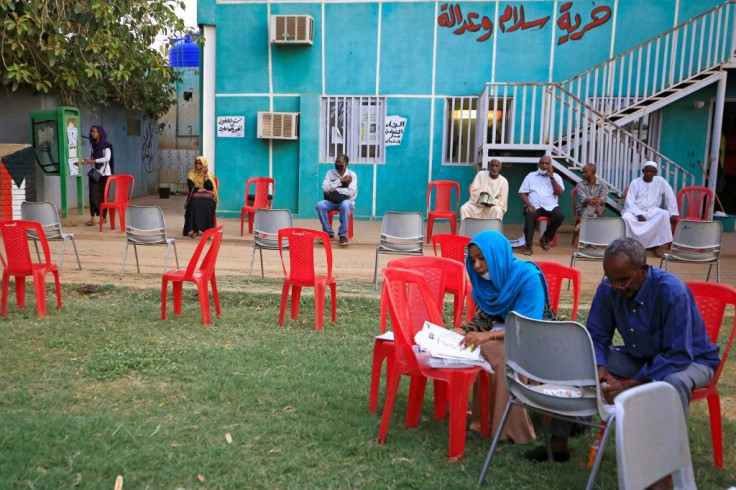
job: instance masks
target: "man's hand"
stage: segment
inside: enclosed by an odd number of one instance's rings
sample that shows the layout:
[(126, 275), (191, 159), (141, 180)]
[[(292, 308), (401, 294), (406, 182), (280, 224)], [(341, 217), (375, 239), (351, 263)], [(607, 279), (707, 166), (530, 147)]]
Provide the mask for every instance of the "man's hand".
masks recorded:
[(590, 199), (590, 204), (597, 207), (603, 205), (604, 201), (599, 197), (594, 197)]
[(598, 375), (601, 386), (601, 390), (607, 403), (613, 404), (616, 396), (624, 390), (640, 385), (642, 382), (634, 379), (620, 380), (616, 378), (608, 372), (606, 366), (598, 366)]
[(678, 216), (670, 216), (670, 223), (672, 224), (676, 224), (678, 221)]
[(638, 215), (637, 218), (638, 221), (641, 222), (645, 222), (646, 220), (645, 216), (643, 215)]
[(341, 178), (340, 181), (341, 183), (348, 184), (352, 181), (352, 177), (348, 174), (347, 174)]

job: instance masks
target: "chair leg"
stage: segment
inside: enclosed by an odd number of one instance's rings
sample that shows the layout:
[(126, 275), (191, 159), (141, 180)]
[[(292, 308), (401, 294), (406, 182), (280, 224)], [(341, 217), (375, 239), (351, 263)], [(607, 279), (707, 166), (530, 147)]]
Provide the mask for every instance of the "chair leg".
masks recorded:
[(291, 319), (297, 319), (299, 314), (300, 302), (301, 286), (292, 285), (291, 314)]
[(9, 284), (9, 275), (7, 271), (8, 270), (4, 270), (2, 280), (2, 296), (0, 310), (0, 315), (4, 318), (6, 315), (8, 294)]
[(125, 231), (126, 226), (125, 217), (125, 208), (121, 208), (119, 213), (120, 219), (120, 233), (124, 233)]
[(110, 229), (113, 230), (115, 229), (115, 215), (116, 213), (115, 208), (110, 208), (109, 211), (109, 217)]
[(35, 249), (37, 254), (38, 262), (41, 262), (40, 253), (38, 246), (38, 239), (34, 237), (33, 241)]
[(174, 306), (174, 315), (180, 315), (182, 310), (182, 301), (183, 285), (183, 281), (172, 281), (173, 294)]
[(219, 301), (219, 297), (217, 289), (216, 278), (214, 273), (211, 278), (210, 285), (212, 292), (216, 315), (219, 318), (221, 315), (221, 310)]
[(64, 253), (65, 255), (66, 239), (62, 238), (61, 252), (60, 257), (59, 266), (58, 264), (59, 272), (61, 273), (63, 269)]
[(395, 369), (387, 372), (386, 393), (386, 398), (382, 415), (381, 423), (379, 428), (378, 441), (379, 445), (385, 443), (388, 428), (390, 421), (392, 411), (399, 385), (401, 376), (399, 369)]
[(718, 469), (723, 469), (723, 450), (722, 433), (721, 418), (720, 397), (718, 392), (715, 393), (707, 398), (709, 413), (714, 459), (714, 466)]
[(130, 243), (129, 241), (126, 241), (121, 269), (120, 276), (121, 281), (123, 278), (126, 263), (128, 247)]
[(60, 310), (62, 309), (62, 303), (59, 277), (60, 271), (52, 271), (53, 276), (54, 276), (56, 296), (57, 300), (57, 309)]
[[(71, 242), (73, 246), (76, 258), (78, 265), (78, 270), (82, 270), (81, 264), (79, 256), (76, 245), (75, 240), (73, 236), (71, 236)], [(60, 273), (61, 271), (61, 266), (60, 268)]]
[(453, 215), (450, 220), (451, 229), (451, 233), (452, 235), (456, 235), (457, 227), (457, 220), (456, 215)]
[(248, 275), (247, 284), (251, 282), (252, 271), (256, 250), (256, 246), (254, 245), (250, 260), (249, 271)]
[(465, 440), (468, 402), (470, 390), (474, 381), (463, 375), (459, 376), (454, 376), (449, 386), (450, 390), (449, 397), (450, 412), (449, 431), (449, 459), (453, 461), (459, 461), (463, 459), (465, 446)]
[(394, 351), (394, 342), (380, 339), (375, 339), (374, 344), (372, 364), (369, 409), (370, 413), (376, 413), (378, 396), (380, 384), (381, 370), (384, 359), (386, 360), (386, 379), (392, 366)]
[(179, 269), (178, 255), (175, 241), (172, 242), (172, 243), (175, 255), (175, 258), (176, 268)]
[(422, 375), (412, 375), (410, 378), (410, 384), (408, 402), (405, 423), (406, 427), (416, 428), (419, 422), (424, 396), (426, 389), (427, 378)]
[(453, 310), (453, 323), (455, 327), (459, 327), (462, 325), (463, 305), (462, 299), (459, 294), (454, 295)]
[(208, 288), (207, 281), (202, 281), (197, 283), (198, 294), (202, 318), (203, 325), (210, 325), (211, 323), (210, 305), (209, 294)]
[(449, 398), (448, 389), (448, 384), (441, 380), (437, 379), (433, 380), (434, 394), (434, 418), (436, 422), (444, 419), (447, 417), (447, 410)]
[(33, 278), (35, 296), (37, 304), (37, 312), (39, 318), (44, 318), (46, 315), (46, 303), (45, 280), (44, 275), (34, 271)]
[(315, 329), (318, 331), (322, 331), (324, 322), (325, 293), (325, 289), (326, 289), (324, 284), (316, 283), (314, 287), (315, 315)]
[(241, 237), (245, 236), (244, 235), (244, 223), (246, 211), (242, 209), (241, 214)]
[(253, 228), (254, 218), (255, 212), (251, 212), (249, 213), (248, 214), (248, 219), (249, 233), (252, 234), (253, 232)]
[(374, 289), (377, 289), (377, 276), (379, 257), (380, 254), (379, 247), (377, 247), (376, 252), (375, 262), (374, 271)]
[(427, 243), (431, 243), (432, 234), (434, 219), (434, 217), (428, 217), (427, 224)]
[(164, 266), (163, 273), (166, 273), (166, 271), (168, 267), (168, 261), (171, 244), (167, 242), (167, 246), (165, 254)]
[(133, 243), (134, 248), (134, 252), (136, 260), (137, 273), (139, 273), (140, 275), (139, 258), (137, 252), (137, 247), (136, 243)]
[(261, 265), (262, 279), (266, 278), (265, 277), (265, 274), (263, 260), (262, 253), (262, 249), (259, 249), (260, 267)]
[(162, 278), (161, 299), (161, 320), (164, 321), (166, 320), (167, 300), (167, 295), (168, 281), (164, 278)]
[(25, 308), (25, 292), (26, 278), (23, 276), (16, 276), (16, 282), (15, 280), (16, 290), (16, 300), (19, 308)]
[(280, 307), (279, 318), (279, 325), (283, 326), (285, 314), (288, 298), (290, 287), (290, 283), (285, 279), (282, 287), (282, 291)]
[(478, 480), (477, 485), (480, 486), (484, 483), (485, 478), (502, 434), (512, 406), (512, 400), (510, 399), (507, 403), (497, 431), (493, 439), (492, 445), (488, 452), (486, 459)]
[(609, 436), (615, 420), (615, 416), (611, 416), (606, 423), (605, 430), (601, 439), (597, 455), (586, 486), (586, 490), (593, 490), (595, 480), (603, 455), (606, 443)]
[(332, 284), (330, 285), (331, 293), (331, 322), (335, 324), (336, 318), (336, 284)]

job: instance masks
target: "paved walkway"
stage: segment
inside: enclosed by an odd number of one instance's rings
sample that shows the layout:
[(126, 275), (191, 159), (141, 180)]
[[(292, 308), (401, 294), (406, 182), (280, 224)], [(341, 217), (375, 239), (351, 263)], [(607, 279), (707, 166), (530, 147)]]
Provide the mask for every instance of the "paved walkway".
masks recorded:
[[(160, 277), (163, 267), (165, 246), (140, 247), (141, 273), (137, 275), (132, 247), (129, 252), (125, 276), (121, 282), (119, 276), (125, 242), (124, 234), (109, 229), (109, 224), (104, 225), (103, 232), (97, 227), (84, 226), (90, 216), (73, 214), (62, 220), (63, 231), (74, 233), (81, 258), (83, 270), (77, 270), (70, 244), (67, 248), (62, 277), (62, 283), (87, 283), (110, 284), (135, 287), (160, 287)], [(218, 283), (228, 289), (275, 289), (274, 282), (261, 282), (258, 267), (258, 256), (254, 265), (254, 279), (250, 286), (246, 282), (253, 242), (252, 235), (247, 235), (247, 223), (245, 237), (240, 237), (240, 218), (218, 218), (218, 224), (223, 225), (225, 235), (218, 262)], [(372, 281), (375, 261), (375, 250), (380, 234), (381, 223), (377, 221), (354, 221), (354, 240), (346, 247), (341, 247), (333, 240), (333, 271), (338, 280), (338, 287), (346, 281)], [(185, 268), (198, 240), (182, 236), (184, 207), (184, 196), (178, 195), (165, 200), (153, 195), (134, 199), (134, 204), (160, 206), (164, 211), (169, 235), (176, 238), (180, 266)], [(573, 247), (571, 243), (573, 224), (566, 221), (558, 232), (558, 245), (547, 252), (536, 246), (532, 260), (555, 261), (569, 266)], [(736, 286), (736, 233), (724, 234), (721, 274), (723, 283)], [(592, 291), (601, 278), (602, 267), (600, 262), (577, 262), (583, 274), (583, 290)], [(702, 265), (676, 264), (671, 269), (685, 280), (705, 281), (707, 267)], [(265, 251), (263, 255), (266, 278), (279, 279), (283, 274), (277, 252)], [(505, 235), (514, 240), (522, 235), (522, 224), (510, 224), (505, 227)], [(320, 229), (318, 219), (295, 220), (295, 226)], [(434, 233), (449, 233), (449, 222), (435, 223)], [(61, 242), (51, 242), (53, 260), (58, 261)], [(381, 255), (378, 270), (395, 256)], [(657, 267), (660, 260), (650, 256), (649, 263)], [(425, 249), (426, 254), (433, 254), (430, 243)], [(169, 267), (175, 267), (173, 255), (169, 262)], [(528, 258), (519, 254), (520, 259)]]

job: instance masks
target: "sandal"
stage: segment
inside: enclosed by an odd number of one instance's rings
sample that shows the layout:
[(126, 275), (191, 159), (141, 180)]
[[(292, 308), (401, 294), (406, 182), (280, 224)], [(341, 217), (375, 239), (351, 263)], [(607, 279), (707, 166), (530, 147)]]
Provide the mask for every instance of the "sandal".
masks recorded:
[(96, 224), (94, 220), (91, 219), (86, 222), (85, 223), (86, 226), (95, 226), (95, 224)]
[(523, 251), (523, 255), (530, 256), (533, 254), (533, 248), (530, 246), (529, 246)]
[(551, 249), (550, 248), (549, 240), (543, 236), (543, 237), (540, 238), (539, 242), (544, 251)]

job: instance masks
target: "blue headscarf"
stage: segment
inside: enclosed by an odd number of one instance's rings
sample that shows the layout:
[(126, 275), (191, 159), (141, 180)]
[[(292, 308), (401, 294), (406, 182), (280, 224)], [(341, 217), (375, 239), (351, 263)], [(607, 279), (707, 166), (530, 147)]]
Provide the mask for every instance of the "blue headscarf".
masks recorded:
[(473, 267), (472, 261), (466, 258), (466, 268), (473, 288), (472, 295), (476, 304), (481, 310), (490, 315), (499, 315), (505, 318), (512, 309), (523, 315), (537, 319), (542, 319), (547, 299), (547, 285), (541, 270), (532, 262), (519, 260), (513, 255), (510, 243), (502, 234), (495, 231), (488, 230), (479, 233), (473, 237), (469, 245), (477, 245), (484, 257), (490, 277), (490, 281), (480, 276)]
[[(104, 155), (104, 149), (109, 148), (111, 153), (109, 164), (111, 173), (114, 173), (114, 154), (112, 144), (108, 141), (106, 132), (102, 126), (96, 125), (92, 125), (90, 128), (89, 140), (92, 147), (92, 152), (91, 156), (93, 159), (102, 158)], [(96, 128), (99, 136), (99, 141), (95, 142), (92, 138), (91, 133), (92, 128)]]

